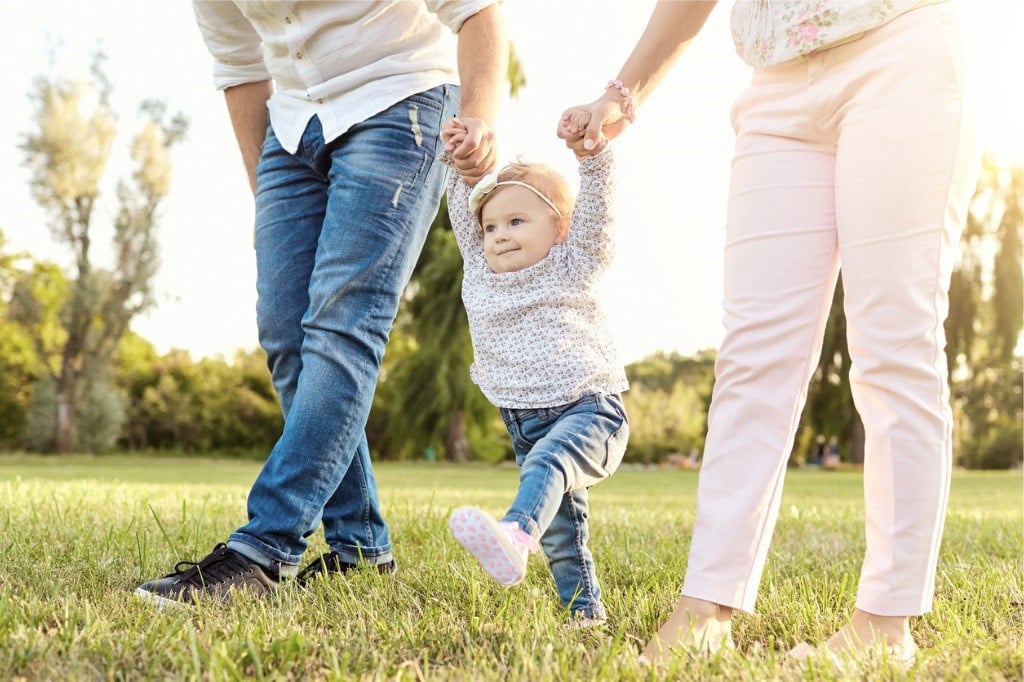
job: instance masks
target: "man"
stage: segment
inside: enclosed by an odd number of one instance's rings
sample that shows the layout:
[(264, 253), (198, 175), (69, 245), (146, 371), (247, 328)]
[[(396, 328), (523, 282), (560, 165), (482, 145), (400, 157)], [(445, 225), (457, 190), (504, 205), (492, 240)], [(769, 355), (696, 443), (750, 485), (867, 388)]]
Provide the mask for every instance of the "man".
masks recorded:
[[(183, 562), (173, 574), (141, 585), (136, 593), (161, 605), (195, 600), (203, 592), (222, 598), (237, 587), (269, 592), (285, 577), (298, 576), (300, 584), (317, 575), (343, 573), (363, 561), (384, 573), (395, 570), (387, 524), (381, 513), (364, 430), (385, 346), (403, 292), (439, 204), (446, 172), (438, 161), (441, 122), (455, 115), (470, 120), (470, 135), (452, 154), (457, 171), (472, 184), (495, 164), (492, 127), (506, 74), (508, 47), (496, 0), (337, 2), (227, 2), (194, 0), (199, 28), (214, 59), (214, 81), (225, 93), (227, 107), (254, 194), (259, 336), (285, 416), (284, 430), (248, 495), (248, 522), (198, 563)], [(308, 537), (322, 524), (331, 551), (298, 571)], [(457, 53), (449, 32), (457, 35)]]

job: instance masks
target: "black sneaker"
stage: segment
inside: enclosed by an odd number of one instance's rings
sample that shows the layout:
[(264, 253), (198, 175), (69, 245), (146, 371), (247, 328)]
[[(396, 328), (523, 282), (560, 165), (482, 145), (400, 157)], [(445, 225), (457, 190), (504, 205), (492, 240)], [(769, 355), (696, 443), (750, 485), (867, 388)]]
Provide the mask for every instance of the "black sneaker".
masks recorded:
[(203, 592), (219, 599), (226, 599), (230, 592), (236, 589), (246, 589), (256, 594), (270, 592), (277, 588), (279, 580), (277, 573), (265, 569), (243, 555), (228, 548), (224, 543), (217, 544), (213, 551), (199, 562), (182, 561), (176, 564), (174, 572), (162, 578), (145, 583), (136, 589), (136, 594), (145, 599), (152, 601), (159, 607), (184, 604), (192, 605)]
[[(358, 568), (358, 564), (343, 561), (337, 553), (330, 552), (321, 555), (297, 573), (295, 578), (298, 585), (304, 587), (317, 578), (343, 574)], [(386, 563), (378, 564), (373, 567), (381, 574), (389, 574), (397, 572), (397, 563), (392, 560)]]

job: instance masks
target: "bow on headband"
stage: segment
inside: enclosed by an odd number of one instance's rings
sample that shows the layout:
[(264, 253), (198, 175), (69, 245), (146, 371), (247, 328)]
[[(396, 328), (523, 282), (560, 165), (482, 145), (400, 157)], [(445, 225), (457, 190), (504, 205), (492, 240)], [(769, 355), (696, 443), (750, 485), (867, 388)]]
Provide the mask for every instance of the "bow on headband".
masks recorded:
[(547, 204), (555, 213), (560, 220), (563, 216), (561, 212), (550, 199), (539, 190), (528, 183), (514, 180), (498, 181), (500, 171), (486, 175), (478, 181), (471, 192), (468, 202), (471, 213), (478, 216), (479, 210), (486, 197), (498, 187), (507, 186), (521, 186), (532, 192)]

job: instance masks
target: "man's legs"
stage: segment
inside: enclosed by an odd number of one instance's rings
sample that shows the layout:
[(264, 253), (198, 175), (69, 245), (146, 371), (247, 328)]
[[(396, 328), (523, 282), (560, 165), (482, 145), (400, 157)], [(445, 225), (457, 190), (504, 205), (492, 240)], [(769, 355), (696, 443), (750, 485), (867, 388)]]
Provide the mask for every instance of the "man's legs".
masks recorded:
[[(402, 291), (408, 280), (443, 191), (444, 169), (435, 161), (440, 123), (451, 114), (454, 89), (441, 87), (408, 99), (350, 129), (344, 136), (309, 155), (308, 160), (321, 174), (327, 203), (308, 281), (308, 303), (301, 320), (302, 337), (298, 376), (294, 378), (294, 330), (282, 332), (284, 351), (270, 359), (271, 367), (280, 367), (280, 380), (274, 377), (287, 411), (284, 431), (249, 494), (249, 523), (232, 535), (228, 546), (260, 563), (296, 566), (306, 546), (306, 540), (323, 517), (328, 544), (346, 560), (364, 557), (377, 564), (391, 559), (387, 527), (381, 515), (364, 430), (383, 354)], [(301, 244), (299, 260), (308, 262), (308, 244)], [(262, 317), (273, 321), (274, 313), (269, 311)], [(289, 254), (278, 254), (275, 263)]]

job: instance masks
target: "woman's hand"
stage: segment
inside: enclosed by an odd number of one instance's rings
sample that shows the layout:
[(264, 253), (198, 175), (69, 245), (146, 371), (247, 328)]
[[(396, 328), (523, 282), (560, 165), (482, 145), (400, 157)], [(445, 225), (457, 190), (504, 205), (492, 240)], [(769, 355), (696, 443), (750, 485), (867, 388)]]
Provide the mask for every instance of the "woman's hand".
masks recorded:
[(619, 136), (630, 122), (624, 111), (618, 94), (612, 91), (606, 91), (605, 95), (589, 104), (571, 107), (565, 110), (560, 119), (556, 133), (579, 158), (593, 155), (601, 151), (609, 141)]

